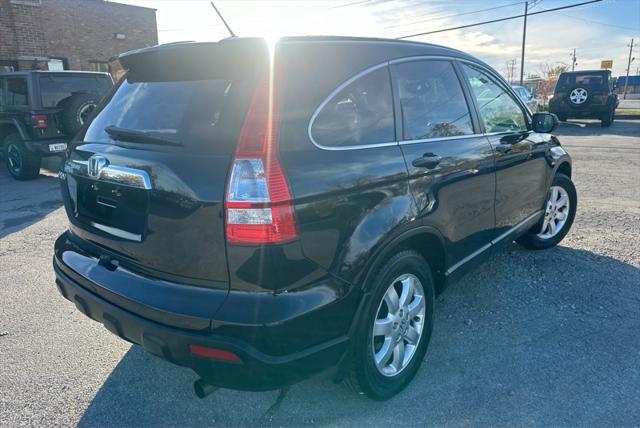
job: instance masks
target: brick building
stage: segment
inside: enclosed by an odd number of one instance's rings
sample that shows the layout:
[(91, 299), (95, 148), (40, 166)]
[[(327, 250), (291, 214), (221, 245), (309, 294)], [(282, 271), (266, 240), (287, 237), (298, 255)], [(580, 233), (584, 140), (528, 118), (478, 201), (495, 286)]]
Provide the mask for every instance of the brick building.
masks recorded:
[(155, 9), (133, 6), (101, 0), (0, 0), (0, 71), (25, 70), (32, 69), (110, 71), (110, 60), (118, 54), (129, 50), (157, 44), (157, 31)]

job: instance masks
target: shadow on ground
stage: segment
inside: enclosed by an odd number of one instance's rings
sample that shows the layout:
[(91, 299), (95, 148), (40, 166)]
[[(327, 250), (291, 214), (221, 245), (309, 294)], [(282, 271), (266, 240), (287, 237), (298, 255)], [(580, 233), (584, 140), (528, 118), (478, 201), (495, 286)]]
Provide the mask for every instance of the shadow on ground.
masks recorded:
[(56, 175), (59, 167), (59, 161), (55, 159), (45, 159), (38, 178), (28, 181), (18, 181), (13, 179), (7, 170), (4, 161), (0, 161), (0, 238), (21, 230), (39, 221), (51, 212), (62, 206), (59, 183)]
[(632, 137), (636, 137), (640, 136), (640, 130), (639, 121), (629, 119), (617, 118), (610, 127), (602, 127), (600, 120), (586, 119), (569, 119), (568, 121), (560, 123), (558, 128), (553, 133), (559, 136), (597, 136), (608, 135)]
[(342, 425), (348, 420), (351, 426), (409, 425), (631, 425), (640, 419), (640, 361), (638, 329), (640, 325), (640, 268), (587, 251), (559, 247), (546, 251), (530, 252), (513, 245), (479, 270), (448, 288), (437, 300), (434, 336), (423, 366), (411, 385), (395, 399), (381, 403), (368, 400), (332, 383), (326, 373), (293, 386), (277, 410), (267, 412), (278, 396), (277, 391), (260, 393), (220, 390), (203, 400), (196, 399), (190, 387), (196, 375), (152, 356), (134, 345), (121, 360), (99, 390), (79, 422), (79, 427), (102, 426), (303, 425), (307, 424)]

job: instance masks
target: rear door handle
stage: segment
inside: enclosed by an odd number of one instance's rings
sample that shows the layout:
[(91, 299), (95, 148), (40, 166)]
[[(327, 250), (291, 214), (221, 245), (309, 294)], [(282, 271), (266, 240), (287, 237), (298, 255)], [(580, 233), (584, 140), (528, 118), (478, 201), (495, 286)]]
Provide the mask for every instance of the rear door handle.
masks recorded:
[(442, 160), (442, 157), (435, 154), (429, 152), (418, 158), (413, 160), (411, 164), (415, 167), (420, 168), (434, 169)]
[(512, 145), (510, 144), (499, 143), (495, 148), (499, 153), (507, 153), (512, 149)]

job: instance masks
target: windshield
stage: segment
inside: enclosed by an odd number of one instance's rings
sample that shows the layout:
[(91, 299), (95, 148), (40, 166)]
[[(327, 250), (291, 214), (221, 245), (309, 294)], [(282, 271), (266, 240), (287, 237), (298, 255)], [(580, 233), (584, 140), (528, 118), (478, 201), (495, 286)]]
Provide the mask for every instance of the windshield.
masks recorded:
[(231, 128), (237, 127), (238, 120), (231, 120), (232, 124), (225, 120), (226, 114), (232, 109), (235, 102), (232, 96), (234, 85), (231, 80), (220, 79), (204, 80), (172, 80), (136, 81), (126, 78), (117, 89), (106, 106), (97, 115), (89, 127), (84, 137), (84, 142), (112, 143), (116, 140), (137, 143), (139, 139), (125, 137), (126, 132), (120, 132), (122, 138), (114, 138), (114, 133), (105, 131), (105, 128), (126, 130), (148, 135), (183, 146), (193, 148), (211, 146), (213, 140), (224, 138), (223, 134)]
[(59, 75), (42, 75), (40, 78), (40, 87), (42, 107), (62, 107), (65, 101), (76, 94), (83, 93), (88, 93), (95, 94), (101, 97), (111, 88), (112, 84), (111, 80), (106, 76), (86, 75), (88, 76), (74, 75), (65, 76)]

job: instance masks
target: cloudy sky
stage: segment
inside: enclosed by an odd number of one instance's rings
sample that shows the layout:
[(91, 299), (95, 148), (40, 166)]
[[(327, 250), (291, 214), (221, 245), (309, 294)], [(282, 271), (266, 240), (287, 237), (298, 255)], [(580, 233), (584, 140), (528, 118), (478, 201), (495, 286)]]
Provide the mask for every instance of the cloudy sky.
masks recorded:
[[(458, 0), (303, 0), (267, 1), (217, 0), (216, 4), (237, 35), (275, 37), (286, 35), (351, 35), (394, 38), (411, 34), (459, 26), (523, 13), (525, 1), (511, 0)], [(526, 47), (525, 74), (539, 74), (543, 64), (571, 63), (571, 50), (576, 47), (577, 69), (599, 68), (601, 59), (613, 59), (613, 75), (625, 74), (630, 41), (633, 36), (640, 45), (640, 0), (604, 0), (598, 3), (529, 17)], [(441, 44), (468, 52), (488, 62), (499, 71), (505, 73), (508, 61), (516, 59), (515, 75), (518, 75), (523, 18), (508, 21), (412, 38), (414, 40)], [(156, 8), (160, 43), (185, 40), (217, 40), (229, 36), (208, 2), (200, 0), (114, 0), (120, 2)], [(530, 13), (581, 2), (585, 0), (530, 0)], [(631, 72), (635, 73), (640, 64), (640, 46), (633, 52), (638, 59), (632, 63)]]

